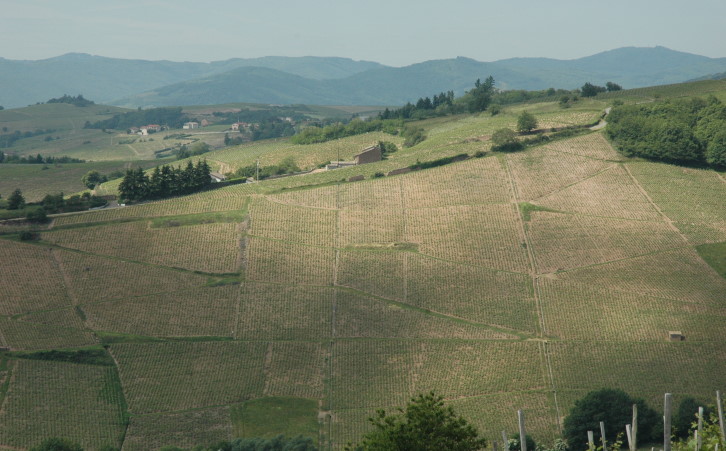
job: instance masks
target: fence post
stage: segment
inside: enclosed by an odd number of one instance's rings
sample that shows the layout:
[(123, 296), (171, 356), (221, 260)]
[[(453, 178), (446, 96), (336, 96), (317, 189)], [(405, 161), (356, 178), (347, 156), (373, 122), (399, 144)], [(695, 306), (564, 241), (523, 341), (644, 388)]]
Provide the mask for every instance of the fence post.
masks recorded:
[(666, 392), (664, 402), (664, 430), (663, 434), (664, 446), (663, 451), (671, 451), (671, 436), (672, 402), (672, 394)]
[(605, 424), (602, 420), (600, 423), (601, 440), (602, 444), (602, 451), (607, 451), (607, 445), (605, 431)]
[(696, 434), (697, 432), (696, 443), (696, 451), (700, 451), (702, 447), (703, 420), (704, 412), (703, 407), (698, 407), (698, 424)]
[(503, 430), (502, 429), (503, 448), (504, 451), (509, 451), (509, 445), (507, 435), (505, 431)]
[(594, 435), (593, 431), (587, 431), (589, 448), (587, 449), (590, 451), (595, 451), (594, 440)]
[(632, 408), (633, 410), (631, 427), (632, 429), (632, 446), (631, 451), (637, 451), (637, 442), (638, 420), (638, 409), (637, 404), (633, 404)]
[(631, 424), (626, 424), (625, 429), (626, 429), (626, 433), (628, 444), (628, 448), (630, 451), (634, 451), (633, 445)]
[(519, 433), (520, 435), (520, 445), (521, 451), (527, 451), (526, 438), (525, 424), (524, 419), (524, 414), (522, 410), (518, 410)]
[(722, 441), (726, 442), (726, 427), (724, 423), (723, 404), (720, 391), (716, 392), (717, 397), (718, 415), (720, 431), (722, 437)]

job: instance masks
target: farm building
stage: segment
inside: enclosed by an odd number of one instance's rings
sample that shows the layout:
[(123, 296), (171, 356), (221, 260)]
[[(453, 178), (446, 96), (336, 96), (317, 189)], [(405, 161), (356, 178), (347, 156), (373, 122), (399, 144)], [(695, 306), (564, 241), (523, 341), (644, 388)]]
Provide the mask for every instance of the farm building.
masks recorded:
[(215, 172), (210, 172), (210, 176), (213, 182), (218, 183), (226, 180), (226, 176), (223, 174)]
[(382, 152), (380, 146), (375, 145), (365, 149), (360, 153), (354, 156), (354, 160), (356, 165), (370, 163), (380, 161), (382, 158)]
[(188, 122), (183, 124), (183, 129), (196, 129), (199, 127), (199, 123), (195, 122)]
[(685, 337), (681, 331), (669, 331), (669, 341), (685, 341)]

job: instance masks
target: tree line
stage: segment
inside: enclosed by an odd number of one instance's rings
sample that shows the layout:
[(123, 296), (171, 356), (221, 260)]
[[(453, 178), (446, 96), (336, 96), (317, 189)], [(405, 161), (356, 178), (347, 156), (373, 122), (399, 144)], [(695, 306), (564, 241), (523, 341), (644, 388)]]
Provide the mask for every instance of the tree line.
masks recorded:
[[(0, 134), (0, 148), (8, 148), (12, 146), (17, 141), (21, 139), (28, 138), (45, 134), (49, 134), (55, 132), (55, 129), (38, 129), (34, 131), (29, 131), (21, 132), (16, 130), (11, 133), (6, 133)], [(7, 132), (7, 127), (3, 127), (3, 132)]]
[(698, 98), (632, 105), (622, 105), (614, 108), (608, 117), (607, 134), (621, 152), (627, 156), (679, 164), (708, 165), (717, 168), (726, 168), (726, 106), (712, 94), (706, 99)]
[(127, 170), (119, 186), (120, 200), (128, 202), (155, 199), (187, 194), (199, 191), (211, 185), (210, 168), (205, 160), (200, 160), (195, 165), (189, 160), (184, 168), (165, 165), (154, 168), (150, 176), (145, 173), (143, 169), (139, 168)]
[(115, 114), (111, 118), (92, 123), (88, 120), (83, 127), (89, 129), (106, 129), (123, 130), (140, 126), (154, 124), (165, 125), (172, 128), (181, 128), (184, 123), (188, 121), (188, 117), (182, 112), (182, 107), (165, 107), (161, 108), (139, 109), (130, 112)]
[(79, 107), (84, 107), (96, 104), (93, 101), (86, 99), (80, 94), (76, 96), (70, 96), (65, 94), (58, 98), (53, 98), (46, 101), (47, 104), (60, 103), (64, 103), (73, 105)]
[(0, 152), (0, 163), (11, 164), (56, 164), (79, 163), (85, 163), (86, 161), (82, 159), (79, 159), (66, 156), (55, 157), (51, 156), (42, 156), (40, 153), (35, 156), (21, 156)]
[(310, 126), (303, 129), (302, 131), (291, 138), (291, 142), (295, 144), (314, 144), (375, 131), (382, 131), (393, 135), (398, 134), (403, 122), (396, 120), (379, 118), (365, 121), (355, 118), (347, 124), (339, 123), (334, 124), (323, 127)]

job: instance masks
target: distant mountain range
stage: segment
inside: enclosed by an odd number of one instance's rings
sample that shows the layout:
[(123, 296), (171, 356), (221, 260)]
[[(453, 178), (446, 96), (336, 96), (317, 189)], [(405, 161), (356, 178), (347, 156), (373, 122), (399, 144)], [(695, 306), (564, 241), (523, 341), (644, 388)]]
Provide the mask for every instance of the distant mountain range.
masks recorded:
[(612, 81), (628, 88), (674, 83), (703, 78), (726, 71), (726, 58), (713, 58), (675, 51), (662, 47), (646, 48), (626, 47), (572, 60), (560, 60), (545, 58), (517, 58), (486, 62), (460, 57), (452, 59), (428, 61), (400, 68), (385, 66), (379, 63), (332, 57), (268, 57), (248, 59), (233, 59), (209, 63), (132, 60), (110, 58), (74, 53), (44, 60), (33, 61), (0, 59), (0, 104), (8, 108), (37, 103), (66, 94), (80, 94), (97, 102), (129, 107), (212, 104), (238, 102), (285, 104), (357, 105), (398, 105), (451, 89), (458, 95), (471, 88), (475, 80), (492, 75), (499, 89), (517, 89), (576, 88), (588, 81), (597, 84)]

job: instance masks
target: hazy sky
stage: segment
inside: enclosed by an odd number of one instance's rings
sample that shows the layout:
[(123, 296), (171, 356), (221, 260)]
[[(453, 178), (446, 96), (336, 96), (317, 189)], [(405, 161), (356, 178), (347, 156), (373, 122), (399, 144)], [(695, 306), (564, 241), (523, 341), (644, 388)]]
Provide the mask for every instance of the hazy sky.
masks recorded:
[(538, 56), (562, 59), (572, 59), (623, 46), (651, 47), (657, 45), (712, 57), (726, 57), (726, 0), (451, 0), (445, 1), (423, 0), (206, 0), (0, 0), (0, 57), (11, 59), (40, 59), (76, 52), (120, 58), (183, 61), (206, 61), (274, 55), (287, 56), (340, 56), (398, 66), (429, 60), (465, 56), (481, 61), (491, 61), (512, 57)]

